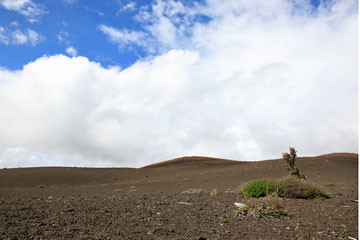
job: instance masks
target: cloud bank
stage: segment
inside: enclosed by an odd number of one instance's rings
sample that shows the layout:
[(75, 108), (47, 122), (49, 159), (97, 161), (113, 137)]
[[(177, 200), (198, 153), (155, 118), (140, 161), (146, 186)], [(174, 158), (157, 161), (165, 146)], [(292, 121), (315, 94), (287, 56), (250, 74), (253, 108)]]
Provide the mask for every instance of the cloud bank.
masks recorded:
[(202, 155), (242, 160), (255, 160), (277, 158), (290, 146), (296, 147), (300, 155), (313, 155), (338, 151), (357, 152), (357, 86), (357, 1), (333, 1), (330, 5), (321, 3), (317, 10), (308, 2), (298, 6), (292, 1), (275, 0), (260, 2), (234, 0), (228, 1), (208, 0), (205, 5), (186, 6), (176, 1), (158, 1), (150, 7), (140, 9), (137, 19), (145, 24), (141, 39), (130, 30), (116, 29), (103, 25), (99, 29), (114, 36), (110, 41), (121, 46), (141, 43), (141, 47), (155, 56), (142, 59), (125, 69), (104, 67), (83, 57), (45, 56), (25, 65), (21, 71), (0, 70), (0, 167), (59, 165), (64, 166), (128, 166), (135, 167), (185, 155)]

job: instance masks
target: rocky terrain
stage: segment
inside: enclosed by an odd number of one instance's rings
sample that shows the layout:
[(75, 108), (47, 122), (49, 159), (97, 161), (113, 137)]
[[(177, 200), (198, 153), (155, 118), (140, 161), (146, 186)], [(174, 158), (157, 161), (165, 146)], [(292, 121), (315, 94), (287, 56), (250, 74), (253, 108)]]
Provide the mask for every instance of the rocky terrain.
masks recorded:
[[(312, 200), (271, 198), (251, 199), (238, 194), (237, 190), (248, 181), (260, 178), (275, 178), (287, 176), (286, 167), (282, 159), (257, 162), (242, 162), (200, 157), (181, 158), (137, 169), (127, 168), (25, 168), (0, 170), (0, 239), (358, 239), (358, 154), (329, 154), (316, 157), (301, 158), (297, 159), (297, 166), (311, 181), (330, 195), (330, 199), (316, 199)], [(253, 210), (245, 211), (238, 208), (234, 203), (242, 203), (248, 206), (253, 206)]]

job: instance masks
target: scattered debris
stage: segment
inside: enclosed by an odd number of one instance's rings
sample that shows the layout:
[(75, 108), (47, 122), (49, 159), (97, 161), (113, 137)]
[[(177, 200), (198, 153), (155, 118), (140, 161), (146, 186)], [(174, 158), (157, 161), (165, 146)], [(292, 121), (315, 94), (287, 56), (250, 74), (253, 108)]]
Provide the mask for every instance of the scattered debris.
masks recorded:
[(185, 205), (192, 205), (194, 203), (182, 202), (178, 202), (178, 204)]
[(190, 189), (186, 191), (181, 192), (184, 193), (193, 193), (191, 194), (196, 193), (202, 193), (207, 192), (203, 189)]
[(231, 190), (226, 190), (225, 193), (235, 193), (235, 191)]

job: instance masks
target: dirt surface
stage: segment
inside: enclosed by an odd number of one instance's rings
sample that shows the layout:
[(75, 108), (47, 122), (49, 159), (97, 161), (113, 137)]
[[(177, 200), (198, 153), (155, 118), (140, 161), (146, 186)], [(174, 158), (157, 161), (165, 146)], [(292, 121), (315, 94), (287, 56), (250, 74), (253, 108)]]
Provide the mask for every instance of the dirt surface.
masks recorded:
[[(272, 160), (257, 162), (242, 162), (200, 157), (181, 158), (138, 169), (126, 168), (34, 168), (0, 169), (0, 239), (345, 239), (358, 238), (358, 205), (357, 201), (358, 197), (358, 154), (325, 154), (317, 157), (298, 158), (297, 165), (300, 171), (309, 177), (312, 182), (330, 194), (331, 198), (323, 200), (280, 199), (276, 198), (250, 199), (236, 193), (236, 189), (251, 180), (262, 178), (275, 178), (287, 176), (287, 170), (283, 160)], [(277, 205), (281, 212), (281, 216), (263, 215), (251, 212), (247, 213), (238, 210), (234, 203), (243, 203), (247, 205), (266, 206)]]

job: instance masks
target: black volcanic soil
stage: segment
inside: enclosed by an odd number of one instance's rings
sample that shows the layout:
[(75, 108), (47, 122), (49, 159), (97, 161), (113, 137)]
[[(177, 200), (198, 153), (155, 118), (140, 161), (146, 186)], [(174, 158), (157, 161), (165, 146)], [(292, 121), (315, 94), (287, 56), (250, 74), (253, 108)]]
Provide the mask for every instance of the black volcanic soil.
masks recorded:
[[(248, 181), (260, 178), (275, 178), (287, 176), (287, 170), (283, 160), (273, 160), (257, 162), (242, 162), (200, 157), (189, 157), (176, 159), (138, 169), (128, 168), (34, 168), (0, 169), (0, 239), (354, 239), (358, 238), (358, 205), (357, 201), (358, 197), (358, 155), (342, 153), (297, 159), (297, 167), (317, 185), (331, 195), (330, 199), (321, 200), (281, 199), (252, 199), (236, 194), (236, 189)], [(251, 214), (245, 215), (236, 211), (235, 202), (250, 204), (271, 204), (275, 202), (282, 207), (283, 216), (279, 217), (259, 217)], [(217, 188), (219, 195), (210, 197), (210, 190)]]

